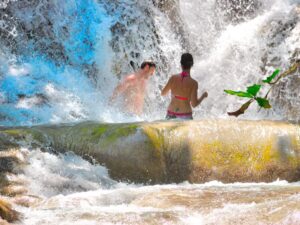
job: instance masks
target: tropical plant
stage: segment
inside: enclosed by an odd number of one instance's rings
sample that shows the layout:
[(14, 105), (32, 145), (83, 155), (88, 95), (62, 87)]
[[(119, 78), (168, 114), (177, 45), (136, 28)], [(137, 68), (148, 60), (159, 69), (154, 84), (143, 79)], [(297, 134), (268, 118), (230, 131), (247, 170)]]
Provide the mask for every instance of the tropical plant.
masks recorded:
[(268, 109), (272, 108), (268, 99), (268, 96), (270, 92), (273, 87), (283, 76), (279, 76), (277, 80), (273, 81), (278, 75), (280, 73), (280, 69), (276, 69), (272, 74), (262, 81), (264, 84), (268, 84), (271, 86), (270, 88), (264, 97), (259, 97), (258, 94), (260, 91), (263, 84), (255, 84), (251, 86), (247, 87), (247, 91), (242, 91), (224, 90), (224, 92), (228, 94), (233, 95), (244, 98), (249, 98), (249, 100), (245, 103), (236, 111), (232, 112), (228, 112), (228, 115), (237, 117), (240, 115), (245, 113), (245, 112), (253, 102), (257, 102), (257, 103), (261, 108)]

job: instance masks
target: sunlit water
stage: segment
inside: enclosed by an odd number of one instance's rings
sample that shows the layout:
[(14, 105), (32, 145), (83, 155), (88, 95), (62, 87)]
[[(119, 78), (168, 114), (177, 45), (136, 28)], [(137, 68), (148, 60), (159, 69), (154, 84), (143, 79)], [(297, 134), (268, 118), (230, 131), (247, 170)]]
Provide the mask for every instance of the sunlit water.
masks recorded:
[(22, 224), (34, 225), (43, 224), (82, 224), (86, 225), (91, 224), (278, 224), (295, 225), (300, 223), (300, 183), (295, 183), (290, 184), (284, 181), (277, 181), (273, 183), (243, 183), (225, 184), (215, 181), (203, 184), (191, 184), (187, 183), (151, 186), (122, 183), (116, 182), (109, 178), (107, 170), (103, 167), (91, 164), (71, 153), (63, 155), (54, 155), (37, 150), (30, 152), (23, 149), (29, 156), (30, 165), (26, 167), (24, 174), (28, 184), (29, 195), (36, 197), (31, 207), (27, 208), (18, 206), (17, 209), (24, 214)]
[[(181, 38), (184, 35), (195, 58), (195, 65), (191, 74), (199, 81), (199, 94), (206, 90), (209, 94), (209, 98), (195, 110), (195, 118), (220, 117), (227, 117), (226, 112), (237, 109), (245, 100), (226, 95), (223, 89), (245, 90), (248, 85), (258, 83), (276, 68), (287, 69), (300, 43), (299, 4), (298, 0), (279, 0), (257, 1), (258, 3), (240, 10), (245, 13), (237, 19), (230, 18), (226, 10), (215, 0), (203, 1), (193, 0), (181, 1), (177, 9), (182, 21), (183, 30), (175, 32), (175, 27), (180, 27), (150, 1), (123, 0), (111, 2), (102, 0), (80, 1), (70, 0), (65, 2), (57, 1), (42, 1), (38, 3), (16, 0), (18, 1), (6, 1), (0, 6), (3, 10), (0, 19), (0, 27), (3, 31), (0, 55), (0, 100), (1, 104), (0, 111), (1, 125), (24, 125), (81, 121), (89, 119), (112, 122), (134, 121), (147, 120), (151, 121), (164, 118), (169, 98), (160, 98), (160, 89), (166, 82), (170, 75), (179, 71), (180, 67), (179, 62), (181, 54), (186, 51)], [(149, 82), (144, 110), (142, 117), (128, 117), (118, 105), (112, 107), (107, 104), (114, 88), (125, 75), (134, 71), (130, 64), (131, 60), (136, 68), (144, 59), (153, 59), (158, 65), (156, 74)], [(276, 98), (271, 98), (274, 109), (267, 111), (258, 111), (255, 103), (242, 118), (256, 119), (298, 119), (296, 114), (287, 118), (288, 104), (276, 105)], [(285, 95), (286, 102), (292, 102), (296, 109), (299, 104), (292, 91)]]
[[(179, 71), (180, 67), (179, 63), (180, 55), (186, 51), (180, 41), (181, 34), (175, 33), (168, 17), (153, 5), (152, 1), (142, 0), (131, 0), (109, 1), (100, 0), (36, 1), (7, 0), (0, 2), (0, 9), (5, 10), (11, 7), (10, 11), (0, 11), (0, 29), (8, 38), (0, 38), (0, 125), (27, 125), (94, 120), (109, 122), (122, 122), (147, 120), (151, 121), (164, 118), (165, 112), (169, 99), (160, 97), (159, 90), (171, 74)], [(24, 149), (29, 155), (29, 163), (20, 178), (27, 180), (28, 193), (33, 198), (30, 208), (15, 206), (25, 216), (20, 223), (28, 225), (53, 224), (246, 224), (300, 224), (300, 184), (280, 181), (269, 184), (223, 184), (215, 181), (205, 184), (192, 184), (188, 183), (150, 186), (124, 183), (120, 183), (111, 179), (106, 168), (92, 164), (71, 153), (60, 155), (44, 153), (37, 149), (29, 151)], [(299, 0), (275, 0), (259, 1), (258, 8), (247, 16), (233, 22), (218, 8), (215, 0), (181, 0), (178, 8), (192, 52), (195, 57), (195, 65), (191, 73), (199, 82), (199, 93), (207, 89), (209, 97), (195, 112), (195, 118), (222, 117), (227, 118), (226, 112), (237, 108), (244, 100), (223, 94), (224, 89), (244, 90), (248, 85), (260, 82), (266, 75), (278, 67), (286, 69), (289, 65), (292, 54), (300, 45)], [(145, 58), (156, 61), (159, 69), (149, 82), (144, 113), (141, 117), (129, 117), (117, 106), (108, 106), (107, 101), (117, 83), (128, 73), (134, 70), (130, 65), (131, 60), (137, 67)], [(253, 119), (286, 119), (285, 113), (290, 109), (283, 105), (266, 112), (262, 110), (258, 112), (256, 106), (252, 106), (242, 118)], [(287, 100), (299, 105), (299, 97), (287, 91)], [(281, 29), (288, 23), (293, 24), (292, 29)], [(33, 31), (29, 36), (26, 31)]]

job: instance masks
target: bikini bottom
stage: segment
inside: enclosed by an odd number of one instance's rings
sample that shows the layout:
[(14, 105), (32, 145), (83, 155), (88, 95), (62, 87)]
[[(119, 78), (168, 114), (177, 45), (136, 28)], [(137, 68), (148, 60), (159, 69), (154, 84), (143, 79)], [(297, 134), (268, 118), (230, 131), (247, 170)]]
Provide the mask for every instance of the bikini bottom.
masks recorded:
[(179, 113), (173, 112), (168, 110), (167, 113), (166, 118), (167, 120), (174, 119), (190, 120), (193, 120), (193, 117), (192, 112), (188, 113)]

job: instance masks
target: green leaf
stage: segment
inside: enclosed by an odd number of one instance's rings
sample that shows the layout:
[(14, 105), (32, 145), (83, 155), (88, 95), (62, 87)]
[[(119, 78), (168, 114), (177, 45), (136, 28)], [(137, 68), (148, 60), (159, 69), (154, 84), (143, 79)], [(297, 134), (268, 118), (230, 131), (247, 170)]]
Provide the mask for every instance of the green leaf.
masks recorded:
[(272, 108), (268, 100), (264, 98), (259, 98), (259, 97), (254, 99), (257, 101), (258, 105), (266, 109)]
[(265, 83), (269, 83), (270, 84), (273, 79), (279, 74), (280, 70), (281, 69), (276, 69), (271, 76), (268, 77), (264, 80), (262, 81)]
[(252, 98), (254, 97), (250, 94), (246, 92), (239, 91), (225, 90), (223, 91), (226, 93), (232, 95), (238, 96), (241, 97)]
[(260, 90), (261, 89), (261, 85), (258, 85), (256, 84), (247, 88), (247, 93), (248, 93), (255, 97)]

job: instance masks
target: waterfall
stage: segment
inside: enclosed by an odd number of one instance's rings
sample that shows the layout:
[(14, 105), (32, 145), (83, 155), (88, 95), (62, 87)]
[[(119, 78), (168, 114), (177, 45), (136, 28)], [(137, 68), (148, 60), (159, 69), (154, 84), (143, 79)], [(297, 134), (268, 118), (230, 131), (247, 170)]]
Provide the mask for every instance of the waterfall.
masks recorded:
[[(180, 68), (179, 61), (181, 53), (189, 50), (194, 56), (196, 62), (191, 74), (199, 83), (199, 93), (205, 90), (209, 92), (209, 97), (195, 112), (195, 119), (212, 117), (227, 118), (226, 112), (236, 109), (243, 103), (244, 99), (240, 99), (224, 94), (223, 89), (242, 90), (254, 83), (258, 83), (276, 68), (287, 69), (298, 53), (300, 25), (299, 20), (299, 0), (237, 1), (233, 4), (228, 1), (213, 0), (201, 1), (196, 0), (180, 1), (165, 1), (166, 7), (162, 7), (160, 1), (139, 0), (118, 0), (114, 1), (98, 0), (70, 0), (63, 2), (57, 0), (13, 1), (5, 0), (0, 5), (0, 115), (1, 125), (30, 125), (46, 123), (74, 122), (85, 120), (97, 120), (107, 122), (116, 122), (138, 120), (147, 120), (151, 121), (164, 118), (166, 108), (169, 99), (160, 97), (159, 90), (171, 74), (178, 72)], [(112, 107), (107, 104), (114, 87), (126, 74), (134, 71), (144, 59), (152, 59), (158, 66), (156, 74), (149, 82), (144, 113), (140, 118), (127, 118), (119, 107)], [(287, 78), (284, 82), (285, 92), (280, 94), (282, 89), (275, 90), (271, 97), (272, 109), (268, 111), (260, 110), (254, 105), (240, 118), (255, 119), (285, 119), (298, 120), (299, 115), (290, 111), (298, 112), (299, 103), (295, 95), (298, 79), (294, 76), (292, 81)]]

